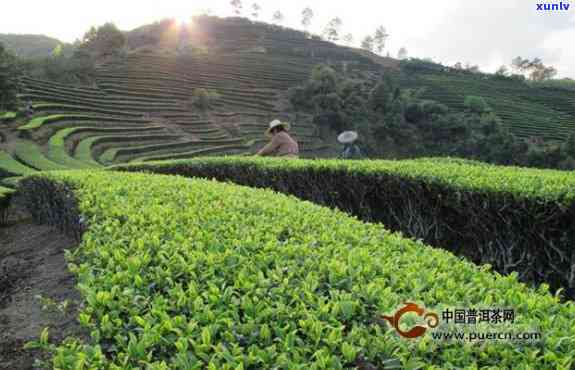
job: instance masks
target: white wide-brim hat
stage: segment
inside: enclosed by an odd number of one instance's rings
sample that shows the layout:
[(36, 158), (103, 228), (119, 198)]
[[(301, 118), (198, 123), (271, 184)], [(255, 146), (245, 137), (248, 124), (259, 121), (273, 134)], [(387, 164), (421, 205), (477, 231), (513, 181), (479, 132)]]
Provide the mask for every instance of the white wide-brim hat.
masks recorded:
[(286, 131), (289, 131), (290, 127), (290, 124), (286, 122), (283, 122), (277, 119), (270, 122), (269, 127), (266, 131), (265, 134), (266, 136), (270, 136), (271, 134), (271, 130), (277, 127), (282, 126), (283, 126)]
[(343, 144), (347, 144), (355, 142), (358, 138), (358, 133), (354, 131), (345, 131), (340, 134), (337, 139), (338, 141), (339, 142)]

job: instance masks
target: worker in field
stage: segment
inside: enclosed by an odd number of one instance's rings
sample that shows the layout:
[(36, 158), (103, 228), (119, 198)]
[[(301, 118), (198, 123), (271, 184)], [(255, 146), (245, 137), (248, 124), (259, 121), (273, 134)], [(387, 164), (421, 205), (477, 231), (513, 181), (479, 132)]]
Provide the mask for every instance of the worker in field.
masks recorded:
[(31, 100), (28, 100), (25, 106), (25, 113), (27, 117), (27, 118), (31, 118), (34, 113), (34, 109), (33, 104)]
[(340, 158), (345, 159), (359, 159), (363, 157), (363, 155), (360, 149), (356, 143), (358, 136), (357, 132), (353, 131), (345, 131), (340, 134), (337, 139), (340, 143), (344, 145)]
[(272, 156), (286, 158), (298, 158), (299, 152), (299, 148), (298, 144), (288, 133), (291, 124), (276, 119), (269, 124), (269, 128), (265, 132), (266, 136), (270, 137), (271, 141), (258, 152), (255, 156)]

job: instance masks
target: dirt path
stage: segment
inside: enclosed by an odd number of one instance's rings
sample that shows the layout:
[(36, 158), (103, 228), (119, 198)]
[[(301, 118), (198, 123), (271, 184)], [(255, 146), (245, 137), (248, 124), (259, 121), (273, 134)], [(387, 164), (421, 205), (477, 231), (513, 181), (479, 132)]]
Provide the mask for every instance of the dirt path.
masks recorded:
[[(0, 370), (32, 369), (35, 359), (41, 355), (37, 352), (24, 350), (23, 346), (28, 340), (37, 339), (42, 330), (47, 327), (50, 329), (50, 342), (58, 341), (69, 335), (80, 335), (80, 330), (76, 320), (78, 293), (74, 288), (75, 284), (74, 278), (67, 269), (63, 250), (73, 248), (76, 243), (71, 239), (60, 234), (49, 227), (35, 225), (27, 218), (25, 213), (19, 210), (17, 219), (8, 227), (0, 227)], [(53, 304), (47, 304), (45, 297), (56, 303), (67, 301), (71, 304), (66, 309), (58, 308)]]

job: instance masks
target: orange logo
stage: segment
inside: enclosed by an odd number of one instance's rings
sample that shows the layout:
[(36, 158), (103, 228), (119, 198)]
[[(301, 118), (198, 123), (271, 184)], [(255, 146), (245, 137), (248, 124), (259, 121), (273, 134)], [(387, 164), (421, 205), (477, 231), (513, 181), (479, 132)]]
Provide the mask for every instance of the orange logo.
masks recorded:
[[(421, 307), (414, 303), (406, 303), (405, 307), (402, 308), (397, 311), (394, 316), (382, 316), (382, 318), (388, 321), (402, 337), (409, 338), (416, 338), (424, 335), (428, 328), (434, 328), (439, 324), (439, 319), (436, 314), (431, 312), (425, 314), (425, 309)], [(403, 331), (399, 328), (399, 324), (402, 316), (407, 313), (411, 313), (411, 312), (415, 313), (419, 316), (423, 316), (424, 320), (426, 321), (427, 327), (423, 326), (416, 326), (411, 329), (407, 331)]]

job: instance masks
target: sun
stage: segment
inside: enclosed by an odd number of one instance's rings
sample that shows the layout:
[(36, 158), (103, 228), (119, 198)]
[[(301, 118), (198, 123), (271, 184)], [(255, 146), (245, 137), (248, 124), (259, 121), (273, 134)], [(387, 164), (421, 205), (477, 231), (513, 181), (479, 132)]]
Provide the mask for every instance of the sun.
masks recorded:
[(189, 24), (192, 22), (192, 17), (188, 15), (177, 15), (176, 18), (178, 25), (182, 25)]

